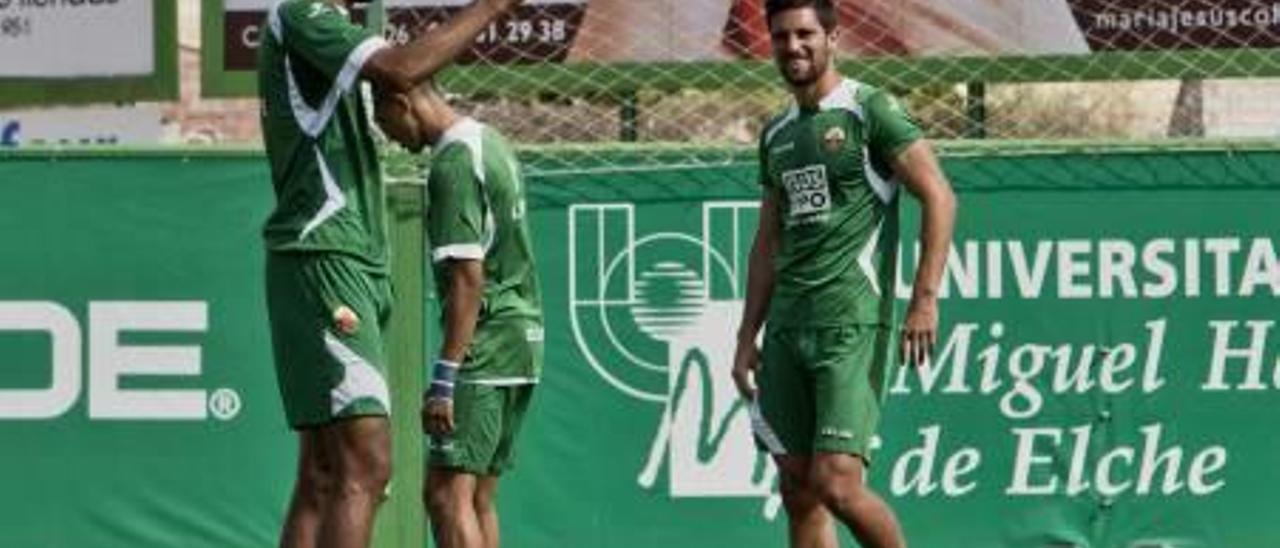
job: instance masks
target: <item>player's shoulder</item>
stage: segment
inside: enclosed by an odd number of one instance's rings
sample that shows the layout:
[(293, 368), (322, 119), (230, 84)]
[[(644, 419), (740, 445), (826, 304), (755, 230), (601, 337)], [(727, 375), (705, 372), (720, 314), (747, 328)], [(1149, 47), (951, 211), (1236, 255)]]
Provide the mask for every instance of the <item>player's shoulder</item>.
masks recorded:
[(887, 90), (870, 84), (860, 84), (855, 97), (860, 109), (865, 112), (881, 112), (885, 111), (894, 112), (903, 110), (899, 99), (893, 94)]
[(463, 168), (469, 169), (473, 162), (474, 155), (471, 149), (465, 142), (459, 141), (440, 142), (431, 152), (431, 164), (433, 171), (438, 169)]
[(887, 94), (885, 89), (876, 85), (852, 79), (846, 79), (846, 85), (853, 89), (855, 99), (861, 103), (871, 97)]
[(822, 101), (822, 111), (846, 113), (859, 119), (864, 119), (870, 114), (874, 116), (873, 111), (883, 107), (887, 101), (891, 101), (890, 94), (880, 87), (851, 78), (842, 78), (838, 86), (830, 92)]
[(431, 151), (430, 159), (428, 164), (426, 181), (429, 191), (433, 195), (439, 192), (452, 192), (465, 187), (459, 185), (468, 185), (475, 181), (477, 176), (476, 164), (472, 160), (472, 155), (466, 146), (460, 143), (451, 143), (437, 146)]
[(483, 176), (481, 144), (477, 141), (469, 138), (465, 139), (447, 133), (433, 149), (431, 154), (431, 167), (432, 179), (468, 180), (474, 178)]
[(433, 151), (434, 154), (452, 158), (479, 155), (482, 147), (485, 129), (483, 125), (468, 117), (463, 117), (445, 130), (436, 144)]
[(506, 163), (516, 158), (515, 148), (507, 136), (498, 129), (492, 126), (486, 124), (482, 124), (482, 144), (486, 161), (491, 160), (495, 160)]

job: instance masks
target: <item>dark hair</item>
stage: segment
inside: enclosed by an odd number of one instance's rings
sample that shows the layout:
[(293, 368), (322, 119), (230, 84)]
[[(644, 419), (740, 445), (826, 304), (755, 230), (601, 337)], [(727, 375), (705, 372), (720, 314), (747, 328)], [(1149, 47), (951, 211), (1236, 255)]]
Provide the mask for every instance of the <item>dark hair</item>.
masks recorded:
[(838, 21), (835, 7), (833, 3), (836, 0), (765, 0), (765, 8), (767, 21), (771, 24), (773, 18), (776, 14), (793, 9), (811, 8), (815, 11), (819, 21), (825, 31), (830, 32), (836, 28)]

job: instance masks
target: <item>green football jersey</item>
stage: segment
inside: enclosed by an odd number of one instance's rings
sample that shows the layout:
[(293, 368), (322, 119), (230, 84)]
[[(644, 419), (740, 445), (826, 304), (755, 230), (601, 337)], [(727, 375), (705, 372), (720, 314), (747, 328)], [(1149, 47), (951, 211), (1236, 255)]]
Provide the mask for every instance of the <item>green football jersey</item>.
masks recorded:
[(259, 54), (259, 93), (262, 104), (261, 121), (277, 206), (265, 224), (264, 235), (268, 249), (275, 251), (323, 251), (350, 254), (372, 269), (386, 270), (387, 259), (384, 194), (376, 149), (370, 131), (366, 105), (356, 85), (361, 68), (370, 56), (388, 44), (381, 37), (351, 22), (344, 8), (322, 0), (287, 0), (275, 5), (268, 14)]
[[(509, 331), (514, 328), (527, 342), (542, 345), (541, 302), (531, 239), (526, 218), (525, 191), (518, 162), (510, 145), (498, 132), (469, 118), (463, 118), (444, 133), (434, 149), (428, 182), (427, 229), (437, 288), (448, 287), (448, 259), (482, 259), (485, 284), (474, 346), (490, 341), (511, 345), (510, 336), (485, 336), (486, 331)], [(474, 371), (463, 370), (464, 376), (488, 379), (537, 379), (540, 360), (495, 360)], [(490, 349), (473, 349), (473, 354), (491, 355)], [(444, 289), (437, 289), (444, 298)]]
[(917, 126), (895, 99), (881, 90), (846, 79), (813, 109), (793, 106), (766, 126), (760, 140), (761, 185), (776, 195), (779, 216), (780, 248), (774, 258), (775, 282), (768, 318), (770, 327), (809, 327), (891, 323), (898, 236), (898, 186), (889, 167), (893, 157), (922, 136)]

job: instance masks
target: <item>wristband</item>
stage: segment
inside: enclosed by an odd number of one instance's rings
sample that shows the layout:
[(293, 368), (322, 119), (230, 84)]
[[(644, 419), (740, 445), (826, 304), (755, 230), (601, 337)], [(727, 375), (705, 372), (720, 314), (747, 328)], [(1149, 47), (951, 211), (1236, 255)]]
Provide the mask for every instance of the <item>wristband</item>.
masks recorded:
[(452, 400), (458, 372), (460, 368), (459, 363), (441, 359), (437, 359), (434, 364), (429, 388), (427, 389), (426, 396), (429, 399), (435, 399)]

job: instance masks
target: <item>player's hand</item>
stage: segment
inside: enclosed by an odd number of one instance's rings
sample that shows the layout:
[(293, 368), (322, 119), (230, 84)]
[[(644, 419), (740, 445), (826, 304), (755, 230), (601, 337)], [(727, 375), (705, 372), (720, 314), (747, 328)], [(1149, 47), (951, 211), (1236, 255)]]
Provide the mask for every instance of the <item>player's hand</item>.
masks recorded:
[(932, 356), (937, 339), (938, 307), (936, 297), (922, 297), (912, 299), (907, 311), (900, 337), (900, 353), (899, 358), (902, 363), (911, 363), (918, 367), (926, 364)]
[(450, 435), (454, 429), (453, 403), (452, 399), (436, 398), (425, 398), (423, 404), (421, 416), (424, 432), (434, 436)]
[(755, 383), (755, 374), (759, 366), (760, 357), (758, 349), (753, 340), (740, 340), (735, 353), (732, 371), (732, 377), (736, 387), (742, 397), (753, 401), (757, 393), (757, 387)]

